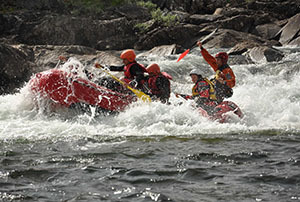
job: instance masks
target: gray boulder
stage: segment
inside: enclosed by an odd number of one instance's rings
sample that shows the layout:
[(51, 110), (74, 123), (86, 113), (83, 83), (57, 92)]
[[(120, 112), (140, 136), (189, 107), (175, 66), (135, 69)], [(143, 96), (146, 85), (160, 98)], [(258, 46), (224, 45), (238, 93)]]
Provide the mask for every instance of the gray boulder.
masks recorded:
[(191, 24), (194, 24), (199, 25), (203, 23), (206, 23), (213, 22), (222, 17), (221, 15), (203, 15), (195, 14), (190, 16), (190, 20), (189, 20)]
[(87, 46), (101, 50), (112, 49), (116, 49), (121, 50), (129, 47), (133, 47), (134, 42), (137, 40), (133, 29), (133, 25), (124, 17), (111, 20), (95, 20), (87, 18), (83, 18), (67, 16), (47, 15), (33, 26), (29, 22), (24, 24), (22, 29), (19, 34), (18, 39), (21, 43), (36, 45), (36, 44), (45, 45), (49, 44), (54, 45), (80, 45)]
[(134, 48), (138, 50), (148, 50), (153, 48), (157, 46), (166, 45), (170, 45), (175, 43), (179, 45), (184, 46), (192, 41), (190, 39), (194, 39), (198, 33), (200, 29), (199, 26), (188, 24), (182, 24), (172, 27), (167, 27), (161, 28), (159, 27), (148, 32), (140, 38), (138, 42), (136, 43), (135, 44)]
[[(262, 45), (263, 44), (268, 46), (271, 45), (275, 45), (278, 43), (271, 41), (267, 40), (249, 33), (241, 32), (233, 30), (227, 29), (219, 29), (217, 33), (213, 36), (211, 40), (206, 43), (205, 46), (209, 48), (231, 48), (241, 43), (246, 44), (253, 44), (257, 45), (258, 44)], [(255, 46), (250, 45), (253, 47)]]
[(283, 52), (273, 48), (265, 46), (261, 46), (259, 47), (255, 47), (249, 50), (246, 54), (253, 62), (258, 63), (275, 62), (280, 61), (284, 56)]
[(232, 29), (238, 31), (245, 32), (249, 32), (251, 29), (254, 23), (255, 22), (254, 17), (246, 15), (240, 15), (236, 16), (217, 21), (217, 25), (218, 24), (220, 28), (228, 29)]
[(278, 25), (274, 23), (270, 23), (268, 24), (264, 24), (256, 26), (255, 29), (254, 33), (258, 35), (259, 36), (263, 37), (265, 39), (273, 39), (275, 38), (277, 33), (280, 31), (281, 27)]
[(31, 71), (34, 73), (46, 70), (55, 67), (58, 61), (58, 56), (63, 56), (67, 58), (74, 57), (81, 61), (85, 65), (89, 65), (93, 66), (96, 61), (102, 64), (110, 64), (121, 65), (121, 61), (119, 57), (120, 52), (110, 51), (105, 52), (103, 51), (98, 51), (92, 48), (84, 46), (72, 45), (64, 46), (42, 45), (37, 46), (32, 46), (35, 55), (34, 62), (38, 65), (36, 69)]
[(178, 54), (184, 51), (184, 50), (181, 46), (174, 44), (170, 45), (164, 45), (155, 47), (148, 51), (142, 53), (137, 56), (140, 57), (146, 57), (154, 55), (159, 56), (168, 56), (174, 54)]
[(33, 55), (32, 50), (26, 47), (19, 46), (15, 46), (15, 47), (1, 43), (0, 46), (0, 94), (13, 93), (16, 89), (21, 87), (25, 83), (23, 82), (28, 81), (31, 74), (31, 70), (34, 69), (34, 65), (32, 61)]
[[(296, 15), (289, 19), (288, 23), (279, 31), (280, 37), (279, 42), (283, 45), (296, 44), (298, 43), (292, 41), (296, 39), (300, 36), (300, 13)], [(299, 41), (298, 39), (297, 41)], [(299, 43), (298, 45), (300, 45)]]

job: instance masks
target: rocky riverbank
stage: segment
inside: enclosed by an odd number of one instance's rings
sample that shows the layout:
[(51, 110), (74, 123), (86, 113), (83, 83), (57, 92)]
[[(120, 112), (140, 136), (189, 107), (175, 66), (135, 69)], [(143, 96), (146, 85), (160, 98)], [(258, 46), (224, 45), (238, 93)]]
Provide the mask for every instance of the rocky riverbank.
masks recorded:
[(204, 46), (208, 48), (230, 48), (231, 57), (240, 56), (239, 63), (279, 61), (285, 55), (274, 47), (290, 45), (300, 46), (300, 2), (291, 0), (262, 0), (258, 1), (250, 0), (164, 0), (160, 1), (154, 0), (150, 3), (132, 3), (106, 7), (99, 12), (85, 11), (78, 9), (67, 0), (43, 0), (39, 1), (31, 0), (13, 0), (8, 2), (2, 0), (0, 10), (0, 94), (11, 93), (28, 81), (32, 74), (55, 66), (59, 55), (74, 56), (88, 63), (98, 62), (108, 64), (119, 63), (118, 55), (121, 50), (131, 48), (138, 50), (150, 50), (143, 55), (150, 53), (159, 55), (179, 53), (188, 48), (197, 40), (201, 39), (218, 27), (217, 33)]

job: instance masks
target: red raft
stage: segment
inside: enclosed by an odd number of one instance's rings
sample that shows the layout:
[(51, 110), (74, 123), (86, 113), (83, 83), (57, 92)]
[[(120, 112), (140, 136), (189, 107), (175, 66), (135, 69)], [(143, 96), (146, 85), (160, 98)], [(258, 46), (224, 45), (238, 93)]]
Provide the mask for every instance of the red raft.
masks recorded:
[(215, 120), (221, 123), (225, 123), (230, 122), (230, 119), (234, 118), (233, 116), (237, 117), (241, 119), (244, 116), (241, 110), (234, 102), (230, 101), (224, 101), (215, 107), (215, 111), (216, 111), (213, 115), (209, 115), (205, 110), (199, 107), (198, 109), (201, 114), (202, 115), (212, 120)]
[(98, 108), (102, 111), (111, 112), (116, 112), (124, 110), (130, 103), (136, 101), (136, 97), (132, 95), (124, 94), (117, 92), (111, 90), (105, 87), (96, 84), (88, 80), (78, 77), (77, 76), (59, 69), (54, 69), (38, 73), (32, 77), (29, 83), (30, 88), (35, 98), (42, 98), (50, 100), (54, 103), (55, 106), (60, 106), (67, 107), (78, 106), (78, 104), (82, 104), (90, 106), (94, 106)]

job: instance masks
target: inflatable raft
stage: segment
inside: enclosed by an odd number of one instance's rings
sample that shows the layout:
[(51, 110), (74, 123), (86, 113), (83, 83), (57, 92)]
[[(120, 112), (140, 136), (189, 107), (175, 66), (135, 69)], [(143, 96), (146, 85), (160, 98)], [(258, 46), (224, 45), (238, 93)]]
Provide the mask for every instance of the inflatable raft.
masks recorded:
[(94, 106), (104, 111), (113, 112), (118, 112), (123, 110), (131, 103), (137, 100), (136, 96), (128, 94), (123, 94), (98, 85), (86, 79), (76, 76), (75, 74), (69, 73), (59, 69), (53, 69), (38, 73), (31, 78), (29, 82), (30, 89), (36, 100), (41, 98), (49, 100), (57, 106), (68, 107), (76, 106), (82, 104), (90, 106)]
[(230, 101), (224, 101), (215, 107), (215, 111), (216, 111), (213, 115), (209, 115), (205, 110), (200, 107), (198, 109), (202, 116), (209, 118), (210, 120), (217, 121), (221, 123), (226, 123), (231, 121), (229, 120), (235, 117), (236, 117), (241, 119), (244, 116), (241, 110), (234, 102)]

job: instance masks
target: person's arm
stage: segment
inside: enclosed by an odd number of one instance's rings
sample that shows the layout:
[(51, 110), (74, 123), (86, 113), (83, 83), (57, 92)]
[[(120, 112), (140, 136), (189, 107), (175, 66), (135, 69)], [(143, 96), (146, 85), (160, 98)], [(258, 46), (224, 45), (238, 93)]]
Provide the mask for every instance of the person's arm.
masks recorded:
[(215, 72), (218, 70), (218, 66), (216, 60), (216, 58), (209, 54), (207, 50), (203, 47), (201, 42), (199, 41), (198, 40), (197, 44), (199, 47), (201, 51), (201, 53), (206, 62), (212, 67)]
[(208, 51), (202, 47), (201, 52), (202, 55), (206, 62), (212, 67), (215, 72), (218, 70), (218, 66), (215, 58), (211, 55), (210, 55)]
[(131, 75), (135, 77), (135, 79), (138, 83), (139, 85), (140, 83), (140, 81), (145, 79), (144, 75), (144, 71), (143, 70), (138, 64), (135, 64), (131, 66), (130, 71)]
[(177, 98), (181, 97), (187, 100), (192, 99), (192, 96), (191, 95), (183, 94), (175, 93), (175, 95)]
[(124, 71), (124, 65), (120, 66), (109, 66), (110, 71)]

